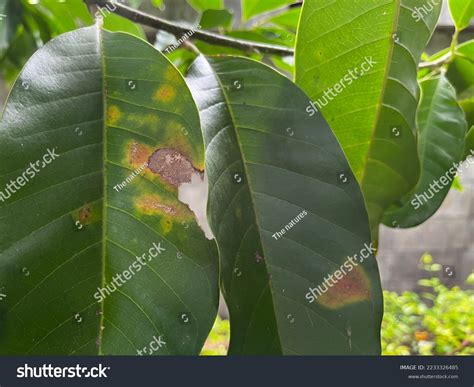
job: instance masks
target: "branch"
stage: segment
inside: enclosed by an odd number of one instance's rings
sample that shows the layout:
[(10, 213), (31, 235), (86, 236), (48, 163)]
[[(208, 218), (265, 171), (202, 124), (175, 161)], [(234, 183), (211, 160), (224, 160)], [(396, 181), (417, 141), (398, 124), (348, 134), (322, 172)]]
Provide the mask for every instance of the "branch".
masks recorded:
[[(110, 11), (130, 20), (137, 23), (168, 32), (174, 35), (178, 38), (189, 32), (190, 28), (178, 25), (161, 18), (147, 14), (124, 5), (108, 0), (82, 0), (89, 5), (95, 5), (106, 8)], [(191, 38), (214, 44), (237, 49), (248, 52), (256, 51), (263, 53), (272, 54), (282, 56), (290, 56), (294, 55), (294, 50), (283, 46), (260, 43), (224, 36), (207, 31), (201, 30), (195, 30)]]

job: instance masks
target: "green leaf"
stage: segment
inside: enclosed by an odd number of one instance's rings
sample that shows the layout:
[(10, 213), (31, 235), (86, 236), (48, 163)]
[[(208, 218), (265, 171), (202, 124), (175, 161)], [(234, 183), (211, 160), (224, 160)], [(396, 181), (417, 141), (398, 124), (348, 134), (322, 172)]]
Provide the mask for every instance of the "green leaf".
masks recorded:
[(308, 97), (288, 79), (269, 67), (249, 59), (223, 56), (210, 58), (199, 57), (190, 69), (187, 80), (200, 110), (206, 148), (206, 169), (209, 179), (208, 219), (219, 246), (222, 289), (230, 313), (231, 335), (229, 354), (376, 354), (380, 352), (379, 332), (382, 313), (382, 295), (376, 261), (371, 253), (361, 265), (347, 270), (327, 292), (316, 298), (311, 294), (322, 283), (350, 258), (370, 243), (370, 232), (362, 195), (339, 144), (321, 115), (309, 117), (304, 110)]
[(441, 7), (441, 2), (418, 23), (412, 14), (418, 2), (413, 0), (360, 0), (348, 2), (341, 0), (330, 1), (306, 0), (303, 7), (297, 42), (295, 61), (296, 82), (311, 96), (313, 104), (307, 108), (308, 114), (315, 114), (317, 107), (321, 110), (345, 151), (351, 166), (362, 188), (367, 205), (373, 238), (377, 240), (378, 226), (387, 208), (413, 189), (419, 179), (419, 166), (415, 133), (416, 108), (419, 100), (419, 88), (417, 82), (417, 68), (421, 54), (435, 27)]
[(224, 8), (224, 4), (223, 0), (187, 0), (187, 1), (192, 7), (198, 11), (203, 11), (209, 9), (222, 9)]
[(449, 0), (449, 6), (450, 12), (457, 30), (461, 31), (469, 26), (471, 20), (474, 16), (474, 0)]
[(104, 28), (110, 31), (115, 32), (126, 32), (131, 34), (137, 37), (144, 39), (146, 38), (145, 34), (141, 26), (137, 24), (133, 23), (133, 22), (118, 15), (110, 13), (104, 19), (104, 25), (103, 23)]
[(474, 41), (472, 40), (458, 46), (456, 49), (456, 53), (454, 61), (448, 65), (447, 77), (456, 89), (461, 99), (464, 95), (471, 98), (474, 94)]
[(205, 29), (211, 29), (219, 27), (229, 28), (232, 22), (233, 17), (232, 13), (226, 10), (217, 9), (217, 10), (213, 9), (209, 9), (204, 11), (201, 17), (200, 26)]
[(463, 112), (456, 100), (456, 91), (443, 74), (436, 78), (426, 80), (421, 83), (422, 95), (417, 117), (418, 131), (418, 150), (421, 166), (421, 175), (416, 187), (403, 202), (401, 206), (395, 206), (386, 212), (384, 219), (386, 225), (394, 227), (413, 227), (422, 223), (434, 214), (442, 204), (448, 192), (457, 173), (457, 167), (463, 157), (467, 127)]
[(42, 20), (42, 22), (46, 22), (52, 35), (55, 36), (75, 29), (82, 26), (87, 26), (93, 24), (93, 18), (89, 13), (85, 3), (81, 0), (66, 0), (62, 1), (52, 0), (42, 0), (39, 2), (34, 2), (27, 5), (27, 9), (32, 13), (38, 15)]
[(183, 78), (164, 56), (147, 43), (128, 34), (111, 33), (93, 26), (62, 35), (39, 50), (25, 66), (10, 95), (0, 125), (0, 285), (6, 297), (0, 304), (0, 354), (136, 354), (159, 336), (167, 344), (154, 354), (198, 354), (214, 321), (218, 302), (216, 249), (214, 242), (207, 240), (188, 206), (178, 200), (178, 183), (185, 183), (195, 171), (204, 169), (204, 154), (198, 112)]
[(267, 0), (263, 1), (259, 0), (242, 0), (242, 12), (243, 20), (247, 20), (254, 16), (258, 15), (265, 12), (271, 11), (286, 5), (294, 3), (294, 0)]
[(296, 31), (301, 12), (301, 8), (294, 8), (280, 15), (278, 15), (267, 20), (268, 23), (272, 23), (277, 25), (288, 29), (292, 31)]
[(466, 137), (465, 148), (464, 155), (464, 159), (468, 157), (469, 155), (474, 156), (474, 126), (472, 126), (469, 131)]
[(11, 43), (15, 38), (17, 33), (17, 30), (20, 24), (23, 10), (22, 5), (16, 0), (3, 0), (0, 5), (0, 58), (1, 60), (6, 51), (9, 47)]

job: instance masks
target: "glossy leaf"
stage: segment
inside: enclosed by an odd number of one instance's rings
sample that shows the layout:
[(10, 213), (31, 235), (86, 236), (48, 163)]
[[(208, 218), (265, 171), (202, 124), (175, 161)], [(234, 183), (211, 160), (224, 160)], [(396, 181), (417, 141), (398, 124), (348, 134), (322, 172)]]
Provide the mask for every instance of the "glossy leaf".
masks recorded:
[(456, 166), (462, 159), (464, 150), (467, 127), (463, 112), (456, 100), (456, 91), (444, 75), (421, 82), (422, 95), (417, 117), (418, 131), (418, 150), (421, 166), (421, 177), (416, 187), (408, 196), (400, 208), (395, 206), (385, 213), (384, 223), (393, 227), (413, 227), (422, 223), (434, 214), (440, 207), (449, 191), (457, 172)]
[(362, 195), (338, 142), (320, 114), (310, 117), (304, 112), (308, 97), (294, 83), (269, 67), (252, 60), (236, 57), (199, 57), (191, 68), (187, 79), (200, 111), (206, 147), (206, 169), (209, 179), (208, 218), (219, 247), (222, 289), (230, 312), (231, 336), (229, 354), (377, 354), (380, 350), (379, 335), (382, 310), (382, 297), (377, 265), (372, 254), (360, 265), (351, 270), (316, 300), (309, 291), (319, 286), (347, 260), (370, 243), (369, 225)]
[(455, 25), (458, 30), (462, 30), (468, 27), (472, 18), (474, 18), (474, 0), (448, 0), (451, 15), (453, 19)]
[(419, 165), (415, 134), (416, 109), (419, 99), (419, 88), (417, 82), (417, 67), (421, 54), (433, 31), (440, 12), (441, 2), (418, 23), (413, 16), (414, 9), (419, 3), (414, 0), (358, 0), (349, 2), (342, 0), (305, 0), (303, 7), (296, 49), (296, 81), (311, 97), (313, 105), (308, 107), (308, 113), (313, 114), (319, 107), (343, 147), (365, 196), (373, 237), (377, 238), (378, 226), (386, 209), (414, 188), (419, 178)]
[[(0, 354), (136, 354), (156, 338), (167, 343), (153, 354), (198, 354), (215, 318), (218, 299), (215, 244), (205, 238), (190, 209), (178, 200), (178, 184), (190, 180), (190, 174), (203, 169), (204, 149), (200, 132), (198, 113), (191, 95), (180, 74), (160, 53), (147, 43), (128, 34), (106, 32), (94, 26), (62, 35), (39, 50), (27, 64), (13, 88), (0, 124), (0, 282), (5, 297), (0, 304)], [(51, 152), (59, 156), (47, 165), (42, 156)]]

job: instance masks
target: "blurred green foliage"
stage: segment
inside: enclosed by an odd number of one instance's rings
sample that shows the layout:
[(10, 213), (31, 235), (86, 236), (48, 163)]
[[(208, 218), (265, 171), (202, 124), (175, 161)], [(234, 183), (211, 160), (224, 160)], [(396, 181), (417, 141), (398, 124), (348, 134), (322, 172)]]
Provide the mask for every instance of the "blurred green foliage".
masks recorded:
[[(419, 294), (412, 292), (405, 292), (400, 295), (394, 292), (384, 291), (384, 305), (385, 309), (382, 327), (382, 355), (474, 355), (474, 289), (463, 290), (457, 286), (450, 288), (443, 285), (439, 277), (442, 267), (436, 263), (428, 253), (421, 258), (420, 267), (426, 274), (426, 278), (420, 280), (419, 284), (424, 290)], [(229, 321), (218, 318), (205, 345), (201, 355), (226, 355), (229, 339)], [(467, 285), (474, 286), (474, 272), (466, 280)]]
[[(441, 281), (438, 277), (442, 267), (433, 261), (429, 254), (425, 254), (421, 260), (420, 266), (427, 274), (427, 278), (421, 279), (418, 284), (425, 290), (419, 294), (412, 292), (405, 292), (400, 295), (393, 292), (384, 292), (384, 299), (385, 310), (382, 328), (382, 345), (383, 355), (474, 355), (474, 293), (472, 289), (464, 290), (456, 286), (449, 289)], [(468, 277), (466, 282), (469, 286), (474, 284), (474, 273)]]

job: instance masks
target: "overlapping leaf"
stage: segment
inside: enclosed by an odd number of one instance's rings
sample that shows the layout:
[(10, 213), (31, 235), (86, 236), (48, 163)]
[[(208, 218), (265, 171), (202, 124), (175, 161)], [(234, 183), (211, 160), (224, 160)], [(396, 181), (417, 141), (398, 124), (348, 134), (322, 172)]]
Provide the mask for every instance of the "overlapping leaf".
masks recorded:
[(416, 108), (419, 100), (419, 90), (417, 82), (417, 67), (421, 54), (433, 31), (440, 12), (441, 2), (419, 20), (414, 16), (415, 8), (420, 3), (413, 0), (305, 0), (299, 28), (296, 52), (296, 81), (306, 91), (313, 101), (313, 110), (321, 110), (344, 149), (365, 196), (373, 237), (377, 238), (377, 229), (385, 210), (415, 187), (419, 177), (419, 163), (415, 135)]
[(457, 172), (457, 166), (462, 159), (464, 151), (467, 126), (463, 112), (456, 100), (456, 91), (443, 74), (436, 78), (426, 80), (421, 83), (422, 95), (417, 117), (418, 133), (418, 150), (421, 166), (421, 174), (420, 179), (416, 187), (403, 202), (401, 207), (395, 206), (385, 213), (384, 223), (393, 227), (413, 227), (423, 222), (434, 214), (438, 209), (448, 193)]
[(379, 338), (382, 297), (377, 266), (373, 255), (369, 253), (366, 260), (349, 271), (318, 298), (312, 298), (310, 288), (315, 289), (352, 257), (370, 243), (369, 225), (362, 195), (339, 144), (321, 115), (308, 116), (305, 110), (308, 97), (288, 79), (263, 64), (239, 57), (214, 57), (208, 60), (200, 56), (192, 66), (187, 79), (200, 110), (206, 148), (206, 166), (210, 188), (208, 206), (209, 221), (219, 246), (222, 288), (230, 313), (231, 333), (230, 354), (377, 354), (380, 350)]
[[(190, 209), (178, 200), (178, 183), (184, 183), (203, 168), (204, 153), (197, 109), (181, 75), (158, 51), (143, 41), (126, 34), (106, 32), (94, 26), (62, 35), (37, 52), (23, 70), (10, 95), (0, 126), (0, 287), (6, 298), (0, 301), (0, 354), (135, 354), (157, 339), (161, 343), (155, 354), (198, 354), (215, 317), (218, 298), (215, 247), (198, 226)], [(43, 155), (51, 152), (60, 156), (48, 164), (42, 161)]]

